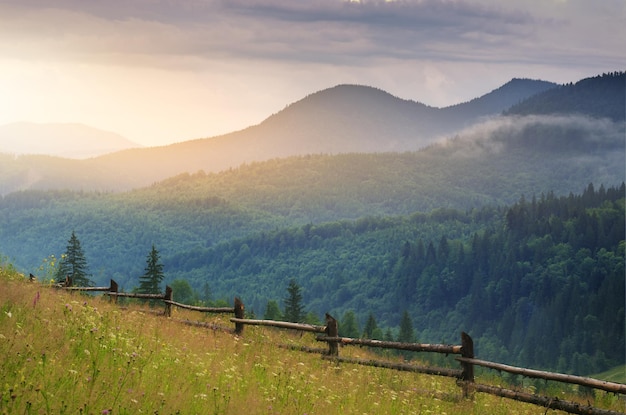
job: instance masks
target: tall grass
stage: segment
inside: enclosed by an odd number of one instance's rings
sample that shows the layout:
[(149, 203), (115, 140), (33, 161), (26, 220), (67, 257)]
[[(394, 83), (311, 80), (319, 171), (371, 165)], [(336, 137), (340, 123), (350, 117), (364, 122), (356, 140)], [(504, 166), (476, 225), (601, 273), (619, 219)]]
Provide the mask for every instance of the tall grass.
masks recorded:
[[(463, 399), (453, 379), (329, 362), (316, 355), (279, 348), (278, 344), (306, 344), (319, 347), (311, 335), (259, 327), (247, 327), (242, 338), (230, 332), (183, 325), (176, 318), (203, 319), (198, 313), (176, 311), (172, 319), (155, 315), (147, 308), (132, 306), (123, 309), (105, 299), (62, 291), (37, 283), (30, 283), (5, 264), (0, 271), (0, 414), (370, 414), (537, 414), (546, 412), (543, 408), (480, 394), (471, 399)], [(343, 348), (341, 355), (371, 357), (365, 349)], [(231, 327), (228, 317), (210, 319), (215, 324)]]

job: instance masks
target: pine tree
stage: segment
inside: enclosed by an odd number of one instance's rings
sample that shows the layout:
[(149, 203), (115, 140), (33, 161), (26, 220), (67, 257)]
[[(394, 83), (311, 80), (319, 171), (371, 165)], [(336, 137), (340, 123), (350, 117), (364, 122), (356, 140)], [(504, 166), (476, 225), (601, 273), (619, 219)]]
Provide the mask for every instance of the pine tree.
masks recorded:
[(373, 314), (370, 311), (363, 333), (362, 337), (368, 339), (375, 339), (374, 335), (378, 328), (377, 323)]
[(210, 287), (207, 281), (204, 281), (202, 288), (202, 301), (203, 305), (208, 305), (210, 304), (212, 295)]
[(138, 279), (140, 283), (139, 290), (140, 293), (149, 294), (156, 294), (160, 293), (160, 284), (164, 278), (163, 266), (160, 262), (160, 255), (153, 244), (151, 251), (148, 255), (146, 262), (145, 274)]
[(412, 320), (411, 319), (409, 313), (405, 310), (401, 319), (400, 328), (398, 336), (398, 342), (405, 342), (410, 343), (415, 341), (415, 337)]
[(302, 296), (300, 290), (300, 288), (295, 281), (292, 279), (289, 284), (287, 291), (288, 291), (288, 296), (284, 300), (285, 307), (284, 316), (285, 320), (291, 322), (302, 322), (304, 317), (304, 313), (302, 303)]
[(263, 319), (277, 321), (281, 320), (282, 316), (282, 314), (279, 308), (277, 301), (273, 300), (269, 300), (267, 303)]
[(343, 317), (339, 326), (339, 336), (344, 337), (358, 338), (360, 329), (354, 311), (349, 310), (344, 313)]
[[(405, 310), (401, 319), (399, 332), (397, 341), (405, 343), (411, 343), (415, 342), (415, 337), (413, 325), (412, 321), (408, 312)], [(403, 359), (410, 360), (412, 357), (412, 352), (408, 351), (400, 351), (399, 354), (405, 358)]]
[(67, 246), (65, 254), (62, 255), (57, 272), (56, 277), (58, 282), (64, 282), (66, 277), (70, 277), (74, 286), (88, 286), (92, 285), (88, 268), (87, 262), (80, 244), (79, 240), (76, 236), (73, 230)]

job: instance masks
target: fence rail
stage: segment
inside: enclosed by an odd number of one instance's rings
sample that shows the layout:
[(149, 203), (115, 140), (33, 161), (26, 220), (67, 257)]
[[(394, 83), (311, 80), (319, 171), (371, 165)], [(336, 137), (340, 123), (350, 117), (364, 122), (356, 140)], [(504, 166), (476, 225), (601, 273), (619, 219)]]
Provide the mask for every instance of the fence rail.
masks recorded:
[(280, 321), (268, 320), (245, 319), (235, 318), (231, 318), (230, 321), (236, 323), (245, 325), (249, 325), (268, 326), (273, 327), (290, 329), (300, 331), (321, 333), (325, 333), (326, 327), (322, 326), (300, 323), (296, 323)]
[(400, 371), (405, 371), (439, 376), (456, 378), (459, 379), (462, 377), (462, 370), (457, 369), (423, 366), (404, 363), (397, 363), (371, 359), (362, 359), (346, 357), (332, 356), (323, 356), (323, 359), (331, 360), (336, 362), (356, 364), (360, 365), (376, 367), (392, 369)]
[(204, 307), (188, 305), (169, 300), (164, 300), (164, 303), (176, 306), (176, 307), (190, 310), (195, 311), (209, 313), (221, 313), (230, 314), (234, 313), (234, 307)]
[(316, 341), (335, 342), (345, 345), (362, 345), (379, 348), (386, 348), (398, 350), (421, 352), (432, 352), (446, 354), (461, 354), (462, 346), (456, 345), (432, 344), (408, 343), (376, 340), (356, 338), (338, 337), (317, 337)]
[(490, 394), (522, 402), (529, 403), (551, 409), (561, 410), (572, 414), (589, 415), (624, 415), (624, 412), (611, 411), (593, 407), (589, 405), (584, 405), (574, 402), (564, 400), (554, 397), (550, 397), (527, 393), (526, 392), (516, 391), (499, 387), (481, 384), (474, 384), (470, 386), (477, 392)]
[[(324, 334), (316, 337), (317, 341), (328, 343), (328, 349), (315, 349), (307, 347), (290, 348), (308, 352), (323, 353), (322, 358), (343, 363), (363, 365), (456, 378), (466, 398), (476, 392), (486, 393), (510, 399), (533, 404), (550, 409), (560, 410), (575, 414), (596, 415), (622, 415), (625, 413), (602, 409), (556, 398), (507, 389), (497, 386), (476, 383), (474, 376), (474, 365), (522, 376), (584, 386), (626, 396), (626, 385), (584, 377), (517, 367), (474, 358), (473, 339), (466, 333), (461, 333), (461, 345), (407, 343), (343, 337), (338, 336), (338, 322), (330, 315), (326, 313), (326, 326), (270, 320), (245, 319), (244, 304), (239, 298), (235, 298), (234, 307), (201, 307), (179, 303), (172, 300), (172, 290), (168, 285), (164, 294), (120, 293), (116, 282), (112, 279), (109, 287), (72, 287), (69, 277), (61, 288), (73, 291), (102, 292), (117, 301), (117, 297), (124, 297), (162, 300), (165, 305), (165, 316), (171, 316), (171, 306), (206, 313), (233, 313), (234, 317), (229, 320), (235, 324), (235, 333), (241, 335), (245, 325), (265, 326)], [(352, 345), (408, 351), (461, 355), (454, 358), (460, 363), (461, 369), (457, 369), (423, 366), (370, 359), (359, 359), (339, 356), (339, 345), (348, 346)], [(185, 320), (184, 323), (214, 328), (213, 325)]]
[(484, 367), (532, 378), (536, 378), (555, 381), (589, 387), (615, 393), (626, 394), (626, 385), (622, 384), (599, 380), (591, 378), (543, 371), (517, 367), (483, 360), (457, 357), (456, 360)]

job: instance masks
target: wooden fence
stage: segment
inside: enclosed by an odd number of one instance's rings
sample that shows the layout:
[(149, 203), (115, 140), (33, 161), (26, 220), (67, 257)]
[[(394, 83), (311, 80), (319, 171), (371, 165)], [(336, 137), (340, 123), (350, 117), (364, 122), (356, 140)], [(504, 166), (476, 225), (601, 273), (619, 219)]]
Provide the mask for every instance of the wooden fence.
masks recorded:
[[(339, 337), (337, 320), (327, 313), (325, 326), (269, 320), (245, 319), (245, 306), (239, 298), (235, 298), (234, 307), (200, 307), (177, 303), (172, 300), (172, 289), (167, 285), (164, 294), (119, 293), (116, 281), (112, 280), (109, 287), (71, 287), (71, 279), (60, 287), (67, 290), (103, 292), (117, 302), (117, 297), (126, 297), (162, 300), (165, 305), (164, 315), (171, 316), (171, 306), (194, 311), (213, 313), (231, 313), (235, 316), (229, 320), (235, 324), (234, 333), (242, 336), (245, 325), (266, 326), (308, 332), (319, 333), (315, 340), (327, 343), (328, 349), (314, 349), (302, 347), (298, 350), (321, 353), (324, 359), (340, 362), (378, 367), (456, 378), (464, 397), (470, 397), (476, 392), (489, 394), (575, 414), (598, 415), (621, 415), (625, 413), (597, 408), (557, 398), (508, 389), (497, 386), (476, 383), (474, 375), (474, 366), (478, 366), (527, 377), (583, 386), (617, 394), (626, 395), (626, 384), (603, 381), (587, 377), (576, 376), (517, 367), (478, 359), (474, 357), (473, 340), (466, 332), (461, 333), (460, 345), (410, 343)], [(458, 355), (455, 359), (460, 363), (460, 369), (443, 368), (376, 360), (359, 359), (339, 356), (339, 345), (346, 346), (354, 345), (405, 351), (438, 353), (448, 355)]]

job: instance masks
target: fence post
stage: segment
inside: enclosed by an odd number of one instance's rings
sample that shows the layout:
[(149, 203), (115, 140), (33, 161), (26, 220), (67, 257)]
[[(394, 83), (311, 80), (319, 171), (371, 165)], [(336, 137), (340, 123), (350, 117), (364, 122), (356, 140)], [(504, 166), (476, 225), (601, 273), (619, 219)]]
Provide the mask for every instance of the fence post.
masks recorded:
[[(466, 398), (470, 397), (473, 389), (472, 385), (470, 385), (474, 383), (474, 369), (473, 364), (466, 362), (461, 363), (462, 368), (461, 381), (462, 379), (463, 396)], [(463, 332), (461, 334), (461, 345), (462, 343), (461, 353), (462, 357), (469, 358), (474, 358), (473, 341), (471, 337), (467, 333)]]
[[(234, 310), (235, 318), (240, 319), (244, 319), (245, 317), (245, 308), (243, 303), (240, 298), (236, 297), (235, 296), (234, 303)], [(235, 334), (240, 335), (242, 334), (244, 328), (244, 324), (242, 323), (235, 323)]]
[[(329, 314), (327, 312), (325, 315), (326, 323), (326, 327), (325, 332), (328, 337), (338, 337), (338, 321)], [(329, 352), (328, 352), (330, 356), (339, 356), (338, 350), (338, 346), (337, 342), (330, 341), (328, 342), (329, 348)]]
[[(170, 286), (166, 286), (166, 288), (164, 300), (167, 301), (172, 301), (173, 295), (173, 291), (171, 287)], [(171, 315), (171, 304), (167, 302), (165, 302), (165, 316), (170, 317)]]
[(63, 286), (67, 287), (71, 287), (72, 285), (72, 279), (69, 275), (67, 277), (66, 275), (65, 281), (65, 285)]
[[(109, 294), (110, 292), (109, 298), (110, 302), (113, 302), (117, 304), (117, 297), (119, 296), (115, 295), (118, 293), (118, 285), (112, 278), (110, 281)], [(111, 295), (111, 293), (114, 293), (114, 295)]]

